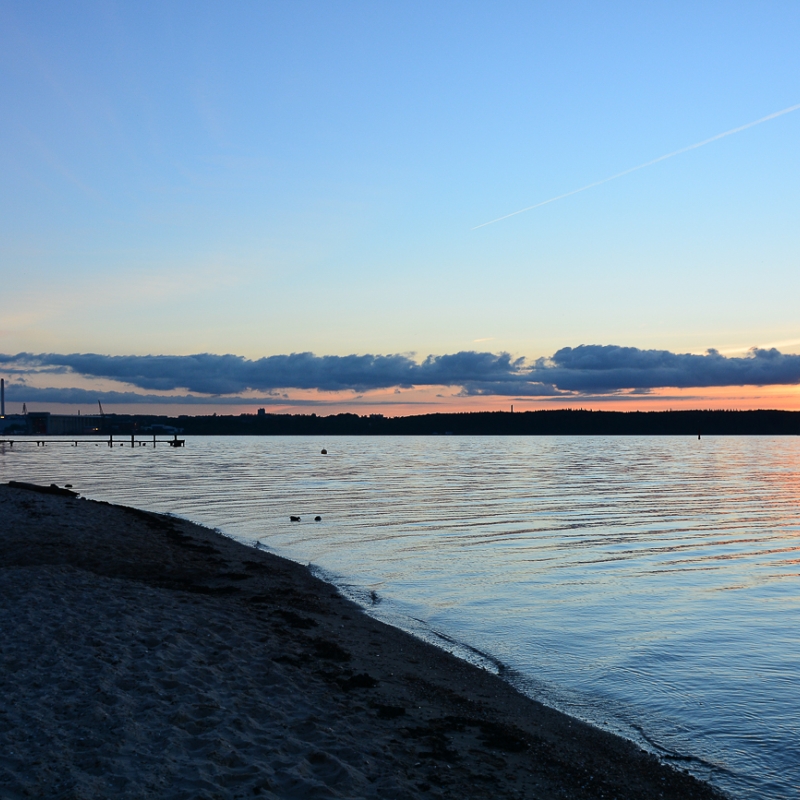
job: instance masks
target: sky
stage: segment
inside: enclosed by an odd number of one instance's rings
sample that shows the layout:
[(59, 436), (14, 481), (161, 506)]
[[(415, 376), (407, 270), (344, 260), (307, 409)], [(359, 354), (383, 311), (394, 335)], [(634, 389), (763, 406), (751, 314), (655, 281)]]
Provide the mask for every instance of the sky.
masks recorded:
[(401, 414), (503, 408), (800, 408), (800, 147), (800, 108), (489, 226), (485, 224), (800, 104), (800, 6), (796, 3), (328, 3), (2, 2), (0, 10), (0, 374), (6, 381), (6, 410), (92, 410), (99, 399), (112, 410), (167, 413), (338, 412)]

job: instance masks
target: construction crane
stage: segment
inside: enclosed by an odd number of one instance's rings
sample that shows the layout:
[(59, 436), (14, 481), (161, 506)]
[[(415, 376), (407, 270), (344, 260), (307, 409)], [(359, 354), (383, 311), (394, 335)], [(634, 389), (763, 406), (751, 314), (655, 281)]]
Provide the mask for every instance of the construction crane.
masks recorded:
[(101, 416), (101, 417), (105, 417), (105, 415), (100, 401), (98, 400), (99, 411)]

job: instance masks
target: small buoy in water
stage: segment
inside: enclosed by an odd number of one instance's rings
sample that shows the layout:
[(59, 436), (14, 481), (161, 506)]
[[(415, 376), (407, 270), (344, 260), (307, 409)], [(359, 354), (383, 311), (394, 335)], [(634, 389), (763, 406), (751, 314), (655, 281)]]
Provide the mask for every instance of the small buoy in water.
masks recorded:
[(320, 522), (318, 521), (322, 521), (322, 520), (321, 516), (317, 515), (316, 517), (315, 515), (315, 521)]
[(72, 487), (73, 489), (72, 484), (65, 484), (65, 488), (71, 489)]
[(298, 516), (290, 516), (290, 521), (295, 522), (297, 522), (301, 520), (302, 519)]
[(321, 454), (327, 454), (327, 451), (324, 447), (321, 451)]

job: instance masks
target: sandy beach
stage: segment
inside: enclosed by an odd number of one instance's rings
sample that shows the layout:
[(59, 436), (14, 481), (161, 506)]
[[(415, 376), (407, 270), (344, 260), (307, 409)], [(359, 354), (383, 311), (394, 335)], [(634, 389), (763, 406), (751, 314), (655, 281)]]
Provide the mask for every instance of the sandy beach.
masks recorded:
[(3, 485), (0, 494), (0, 798), (474, 798), (719, 798), (710, 787), (666, 765), (623, 739), (591, 727), (522, 696), (500, 678), (371, 618), (302, 566), (239, 543), (192, 523), (134, 509)]

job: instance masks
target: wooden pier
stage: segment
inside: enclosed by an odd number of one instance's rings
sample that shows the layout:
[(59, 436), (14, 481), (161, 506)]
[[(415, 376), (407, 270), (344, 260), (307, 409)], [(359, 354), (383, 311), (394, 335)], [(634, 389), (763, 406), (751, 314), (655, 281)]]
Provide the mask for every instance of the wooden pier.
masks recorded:
[(34, 437), (26, 438), (0, 438), (0, 445), (6, 445), (12, 448), (16, 445), (34, 445), (38, 447), (44, 447), (50, 445), (76, 447), (80, 445), (93, 445), (97, 446), (104, 445), (110, 447), (120, 446), (141, 447), (155, 447), (160, 444), (175, 448), (184, 447), (186, 440), (178, 438), (176, 433), (172, 439), (158, 439), (155, 434), (150, 438), (136, 437), (135, 433), (129, 436), (118, 437), (115, 442), (113, 433), (106, 439), (91, 438), (85, 437), (67, 439), (67, 438)]

